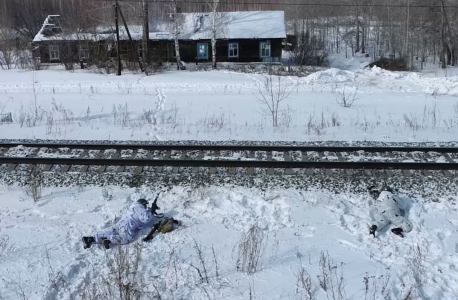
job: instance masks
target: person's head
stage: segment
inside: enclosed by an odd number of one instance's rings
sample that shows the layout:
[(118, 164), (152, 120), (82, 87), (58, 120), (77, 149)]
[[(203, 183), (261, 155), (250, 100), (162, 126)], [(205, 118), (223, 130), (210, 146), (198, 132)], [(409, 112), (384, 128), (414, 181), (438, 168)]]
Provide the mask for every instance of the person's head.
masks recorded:
[(373, 198), (374, 200), (378, 199), (378, 198), (380, 194), (380, 190), (374, 186), (370, 186), (372, 187), (368, 188), (368, 192), (372, 199)]
[(369, 187), (368, 190), (369, 195), (375, 200), (377, 200), (382, 192), (389, 192), (391, 195), (393, 192), (393, 190), (387, 185), (385, 181), (381, 182), (383, 183), (376, 184)]
[(137, 204), (138, 203), (142, 204), (145, 208), (146, 210), (148, 203), (149, 202), (145, 199), (141, 198), (142, 199), (137, 200)]

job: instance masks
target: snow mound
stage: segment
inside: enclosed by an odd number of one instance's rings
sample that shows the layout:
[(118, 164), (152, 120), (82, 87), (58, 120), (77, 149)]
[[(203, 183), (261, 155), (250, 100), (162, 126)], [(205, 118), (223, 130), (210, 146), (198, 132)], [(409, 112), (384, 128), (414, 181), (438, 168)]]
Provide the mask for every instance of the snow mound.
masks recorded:
[[(212, 223), (223, 224), (240, 231), (247, 231), (252, 225), (256, 223), (261, 227), (267, 229), (274, 230), (291, 225), (290, 218), (290, 207), (285, 202), (283, 197), (276, 195), (269, 197), (263, 197), (250, 192), (250, 190), (237, 190), (227, 194), (227, 189), (218, 187), (211, 187), (209, 188), (200, 188), (190, 191), (180, 190), (180, 195), (186, 195), (186, 197), (177, 199), (173, 194), (164, 195), (161, 201), (164, 205), (161, 205), (161, 211), (165, 212), (170, 211), (182, 211), (185, 207), (187, 212), (184, 216), (177, 216), (177, 218), (184, 219), (186, 223), (198, 223), (204, 220)], [(131, 201), (143, 197), (149, 199), (154, 199), (155, 195), (151, 194), (149, 189), (142, 192), (134, 193), (130, 196)]]
[(355, 78), (354, 72), (333, 68), (326, 70), (317, 72), (306, 77), (306, 82), (310, 84), (311, 83), (329, 84), (330, 83), (350, 83), (354, 82)]
[(404, 74), (399, 72), (395, 72), (383, 69), (375, 65), (370, 69), (372, 75), (387, 77), (394, 79), (399, 79), (404, 77)]

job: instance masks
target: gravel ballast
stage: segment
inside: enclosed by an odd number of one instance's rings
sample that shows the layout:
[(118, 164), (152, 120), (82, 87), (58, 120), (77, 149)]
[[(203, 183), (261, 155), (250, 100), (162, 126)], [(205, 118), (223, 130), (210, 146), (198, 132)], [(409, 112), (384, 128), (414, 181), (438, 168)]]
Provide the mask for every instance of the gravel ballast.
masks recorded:
[[(233, 175), (221, 174), (210, 174), (204, 167), (195, 173), (186, 170), (176, 173), (172, 171), (162, 173), (148, 172), (137, 174), (122, 172), (106, 172), (102, 173), (94, 172), (87, 173), (75, 172), (42, 172), (41, 185), (49, 187), (78, 186), (115, 186), (138, 187), (144, 185), (152, 187), (164, 187), (179, 186), (188, 187), (192, 189), (203, 186), (238, 186), (259, 188), (263, 190), (274, 189), (298, 189), (302, 190), (323, 189), (337, 193), (345, 191), (360, 192), (365, 192), (368, 185), (385, 180), (391, 186), (400, 192), (411, 195), (420, 195), (434, 200), (442, 197), (455, 196), (458, 192), (458, 184), (455, 175), (447, 176), (438, 171), (430, 171), (430, 175), (426, 176), (417, 171), (406, 177), (402, 172), (394, 170), (389, 178), (380, 171), (373, 171), (371, 176), (362, 170), (352, 170), (351, 176), (344, 170), (334, 170), (331, 175), (325, 170), (315, 170), (314, 174), (308, 175), (283, 175), (276, 172), (272, 175), (268, 175), (260, 173), (254, 176), (239, 172)], [(0, 140), (1, 143), (43, 143), (102, 144), (183, 145), (239, 145), (262, 146), (368, 146), (376, 147), (387, 146), (426, 147), (458, 147), (458, 142), (438, 143), (427, 142), (423, 143), (352, 142), (331, 141), (327, 142), (272, 142), (250, 141), (146, 141), (87, 141), (49, 140)], [(25, 186), (30, 179), (28, 172), (22, 169), (9, 172), (3, 167), (0, 171), (0, 182), (9, 185)]]

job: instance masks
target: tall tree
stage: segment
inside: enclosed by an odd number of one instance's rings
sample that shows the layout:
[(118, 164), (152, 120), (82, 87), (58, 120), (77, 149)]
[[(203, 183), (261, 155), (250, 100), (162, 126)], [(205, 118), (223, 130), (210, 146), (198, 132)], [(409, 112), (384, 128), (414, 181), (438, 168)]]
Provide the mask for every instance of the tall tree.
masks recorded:
[(181, 14), (181, 11), (179, 7), (179, 0), (171, 0), (170, 3), (170, 9), (172, 12), (170, 15), (171, 19), (172, 17), (172, 22), (171, 29), (174, 39), (174, 43), (176, 55), (177, 69), (177, 70), (181, 70), (182, 66), (181, 58), (180, 56), (180, 52), (179, 39), (181, 31), (183, 28), (184, 21), (184, 16), (185, 15)]
[(212, 68), (215, 69), (217, 68), (216, 53), (217, 55), (217, 41), (218, 35), (222, 34), (223, 28), (223, 14), (219, 12), (218, 11), (218, 7), (220, 0), (209, 0), (207, 3), (210, 9), (211, 13), (211, 37), (212, 59)]

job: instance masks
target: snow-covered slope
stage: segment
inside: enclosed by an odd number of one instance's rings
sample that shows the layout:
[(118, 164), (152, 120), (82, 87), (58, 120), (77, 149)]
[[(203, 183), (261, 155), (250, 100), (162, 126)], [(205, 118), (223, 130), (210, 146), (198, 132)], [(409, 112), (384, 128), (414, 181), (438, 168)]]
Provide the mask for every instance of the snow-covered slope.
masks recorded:
[[(310, 275), (314, 299), (342, 299), (333, 296), (328, 282), (328, 298), (320, 284), (321, 277), (320, 258), (331, 258), (330, 264), (337, 275), (332, 281), (337, 294), (337, 282), (342, 271), (345, 299), (401, 299), (411, 291), (412, 299), (455, 299), (458, 291), (458, 221), (457, 198), (441, 198), (439, 202), (432, 202), (427, 199), (402, 197), (406, 215), (414, 224), (414, 230), (402, 239), (385, 230), (375, 239), (368, 235), (371, 201), (367, 196), (348, 193), (334, 194), (324, 191), (275, 190), (264, 193), (253, 189), (208, 187), (192, 191), (175, 188), (160, 197), (159, 204), (163, 212), (184, 222), (184, 226), (166, 235), (157, 235), (150, 243), (142, 244), (138, 283), (145, 278), (144, 290), (152, 295), (159, 291), (163, 299), (307, 299), (298, 279), (304, 270)], [(0, 238), (9, 237), (7, 247), (0, 249), (0, 294), (3, 299), (78, 299), (84, 291), (107, 276), (109, 261), (119, 253), (118, 249), (105, 250), (97, 247), (86, 250), (82, 249), (81, 237), (109, 227), (127, 206), (140, 197), (152, 198), (156, 192), (148, 189), (93, 188), (45, 189), (41, 200), (35, 203), (19, 188), (0, 186), (1, 209)], [(258, 224), (265, 236), (263, 244), (265, 248), (258, 271), (251, 275), (237, 271), (238, 247), (242, 235), (254, 224)], [(195, 249), (196, 244), (202, 251), (207, 274), (202, 282), (194, 266), (204, 272)], [(134, 254), (135, 244), (122, 247)]]

